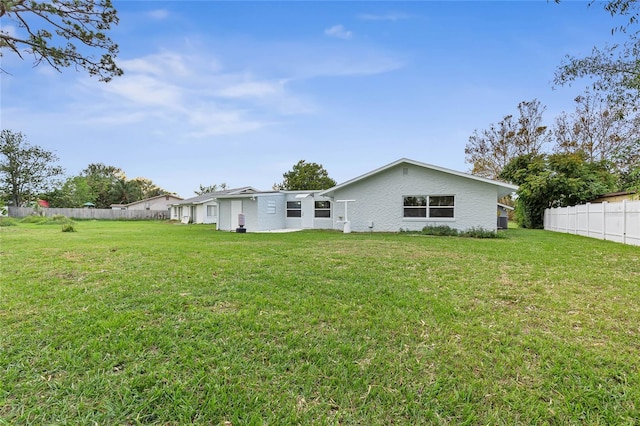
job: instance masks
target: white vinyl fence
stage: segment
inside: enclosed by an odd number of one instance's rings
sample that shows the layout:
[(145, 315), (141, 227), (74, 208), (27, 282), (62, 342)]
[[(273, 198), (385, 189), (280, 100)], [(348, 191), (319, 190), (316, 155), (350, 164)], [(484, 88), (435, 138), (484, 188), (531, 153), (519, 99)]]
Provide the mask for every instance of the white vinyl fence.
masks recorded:
[(580, 205), (569, 207), (546, 209), (544, 217), (544, 230), (568, 233), (640, 246), (640, 201), (625, 201), (619, 202), (608, 202)]

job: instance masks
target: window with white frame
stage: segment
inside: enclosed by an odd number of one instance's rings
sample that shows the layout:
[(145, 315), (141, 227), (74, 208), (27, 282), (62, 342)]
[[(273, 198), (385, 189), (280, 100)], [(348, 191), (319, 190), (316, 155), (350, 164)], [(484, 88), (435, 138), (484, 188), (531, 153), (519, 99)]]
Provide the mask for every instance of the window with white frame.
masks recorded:
[(429, 204), (429, 218), (454, 218), (454, 196), (428, 196)]
[(455, 196), (445, 195), (447, 196), (440, 195), (436, 196), (430, 195), (432, 196), (403, 196), (403, 218), (454, 218), (455, 200)]
[(286, 216), (290, 218), (297, 218), (302, 217), (301, 202), (302, 201), (287, 201), (286, 210)]
[(427, 217), (427, 197), (421, 196), (405, 196), (403, 206), (404, 204), (404, 218), (423, 218)]
[(331, 208), (330, 201), (315, 201), (315, 217), (318, 218), (330, 218), (331, 216)]
[(217, 216), (217, 205), (208, 205), (207, 208), (206, 213), (208, 217), (213, 217)]

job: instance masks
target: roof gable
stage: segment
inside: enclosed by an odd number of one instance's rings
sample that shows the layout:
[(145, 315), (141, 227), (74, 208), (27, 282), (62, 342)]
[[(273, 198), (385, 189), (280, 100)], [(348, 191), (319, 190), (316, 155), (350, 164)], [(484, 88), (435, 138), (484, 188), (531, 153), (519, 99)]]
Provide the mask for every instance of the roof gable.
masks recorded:
[(215, 199), (221, 196), (230, 195), (245, 194), (257, 192), (255, 188), (248, 186), (242, 187), (206, 193), (190, 198), (183, 200), (175, 205), (196, 204), (201, 204)]
[(397, 166), (404, 164), (412, 165), (423, 168), (437, 171), (464, 178), (469, 179), (499, 187), (502, 194), (507, 194), (517, 190), (518, 186), (465, 173), (442, 167), (420, 162), (406, 158), (402, 158), (396, 161), (335, 186), (319, 193), (319, 195), (326, 196), (331, 196), (335, 191), (343, 188)]
[(136, 205), (141, 204), (154, 200), (168, 197), (169, 199), (178, 200), (178, 201), (183, 200), (182, 198), (173, 194), (164, 194), (156, 196), (136, 201), (126, 204), (111, 204), (112, 208), (113, 206), (120, 207), (128, 207)]

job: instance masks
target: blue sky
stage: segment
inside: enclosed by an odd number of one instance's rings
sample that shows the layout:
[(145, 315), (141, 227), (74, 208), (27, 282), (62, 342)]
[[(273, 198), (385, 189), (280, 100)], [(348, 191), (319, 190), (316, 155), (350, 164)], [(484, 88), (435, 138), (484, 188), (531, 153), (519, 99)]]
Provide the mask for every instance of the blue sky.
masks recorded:
[(610, 30), (616, 23), (598, 4), (588, 8), (586, 2), (496, 1), (329, 2), (131, 1), (115, 1), (121, 23), (109, 34), (120, 46), (118, 62), (126, 74), (106, 84), (70, 68), (60, 72), (6, 55), (2, 59), (1, 90), (2, 128), (25, 134), (30, 143), (55, 151), (69, 176), (77, 174), (92, 162), (121, 167), (129, 178), (146, 177), (163, 188), (187, 198), (201, 185), (225, 182), (231, 187), (250, 185), (267, 191), (299, 160), (321, 163), (339, 183), (404, 157), (461, 171), (468, 171), (463, 149), (474, 130), (486, 128), (507, 114), (515, 113), (518, 102), (538, 98), (547, 108), (544, 118), (548, 126), (560, 112), (574, 110), (573, 98), (582, 91), (587, 82), (554, 89), (551, 82), (557, 66), (566, 54), (587, 55), (594, 46), (613, 41)]

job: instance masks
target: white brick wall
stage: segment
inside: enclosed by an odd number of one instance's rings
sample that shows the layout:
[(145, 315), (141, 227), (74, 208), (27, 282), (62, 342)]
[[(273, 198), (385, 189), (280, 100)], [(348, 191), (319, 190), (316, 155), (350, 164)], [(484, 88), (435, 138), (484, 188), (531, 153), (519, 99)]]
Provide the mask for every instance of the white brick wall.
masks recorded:
[[(401, 164), (337, 190), (333, 200), (353, 199), (357, 201), (348, 204), (348, 218), (351, 223), (351, 229), (356, 232), (369, 231), (368, 222), (373, 221), (373, 231), (397, 232), (401, 229), (408, 230), (419, 230), (428, 225), (445, 225), (461, 230), (465, 230), (474, 227), (481, 227), (488, 230), (495, 230), (497, 226), (497, 189), (494, 185), (446, 173), (412, 165)], [(413, 195), (455, 195), (455, 215), (454, 219), (403, 218), (403, 197)], [(339, 216), (344, 216), (344, 203), (334, 202), (334, 220), (337, 221)], [(335, 229), (341, 229), (343, 225), (335, 222)], [(407, 168), (407, 174), (403, 174), (403, 168)]]

